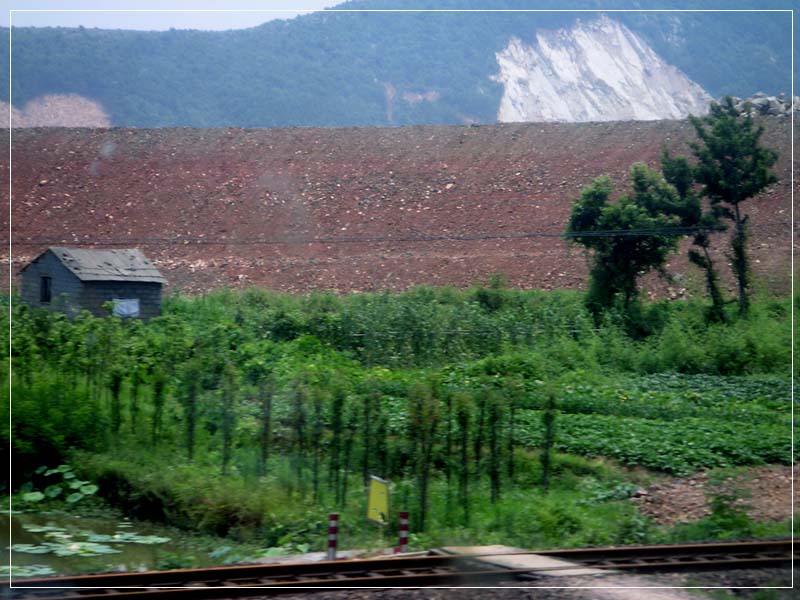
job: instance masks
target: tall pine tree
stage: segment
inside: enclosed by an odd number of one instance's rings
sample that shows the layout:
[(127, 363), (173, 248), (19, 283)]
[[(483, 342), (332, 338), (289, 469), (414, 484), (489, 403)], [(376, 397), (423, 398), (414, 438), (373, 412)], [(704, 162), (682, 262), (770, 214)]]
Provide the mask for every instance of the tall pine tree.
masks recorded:
[(733, 221), (735, 227), (731, 242), (733, 270), (737, 281), (740, 314), (746, 315), (748, 310), (749, 265), (747, 255), (748, 219), (739, 205), (778, 180), (770, 168), (778, 160), (775, 152), (760, 145), (760, 138), (764, 130), (762, 125), (756, 126), (748, 113), (742, 117), (729, 96), (720, 104), (712, 103), (709, 114), (702, 118), (690, 117), (700, 142), (689, 144), (698, 162), (695, 168), (695, 180), (703, 186), (702, 194), (708, 198), (712, 206), (720, 215)]

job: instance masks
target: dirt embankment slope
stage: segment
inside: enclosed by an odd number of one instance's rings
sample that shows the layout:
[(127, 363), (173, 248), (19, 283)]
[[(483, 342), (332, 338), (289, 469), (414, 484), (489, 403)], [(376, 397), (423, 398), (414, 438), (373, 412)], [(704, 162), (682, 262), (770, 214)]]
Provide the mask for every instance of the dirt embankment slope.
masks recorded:
[[(402, 289), (418, 283), (468, 285), (501, 271), (513, 285), (525, 288), (581, 287), (586, 279), (585, 255), (556, 237), (519, 237), (533, 232), (555, 236), (564, 230), (573, 198), (596, 176), (607, 173), (621, 186), (631, 163), (641, 160), (655, 167), (663, 144), (685, 154), (693, 132), (688, 121), (569, 124), (522, 124), (381, 128), (244, 130), (240, 129), (36, 129), (12, 131), (11, 223), (13, 272), (49, 245), (112, 243), (119, 247), (139, 247), (156, 262), (174, 288), (195, 292), (223, 285), (260, 285), (285, 291)], [(746, 205), (752, 221), (753, 270), (772, 288), (788, 290), (791, 247), (791, 131), (788, 119), (765, 119), (765, 143), (781, 153), (776, 169), (780, 182)], [(702, 290), (701, 278), (680, 253), (671, 261), (669, 271), (682, 275), (670, 290)], [(0, 170), (7, 176), (10, 163), (4, 158)], [(715, 245), (722, 250), (726, 242), (721, 235)]]

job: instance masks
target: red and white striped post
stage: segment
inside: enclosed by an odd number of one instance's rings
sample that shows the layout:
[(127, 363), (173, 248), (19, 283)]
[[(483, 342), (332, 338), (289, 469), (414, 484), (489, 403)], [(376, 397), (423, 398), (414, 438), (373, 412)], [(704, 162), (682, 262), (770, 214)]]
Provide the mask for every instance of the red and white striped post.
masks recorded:
[(399, 524), (398, 528), (399, 534), (399, 545), (397, 550), (399, 553), (403, 553), (407, 552), (408, 548), (409, 517), (409, 513), (404, 511), (399, 513)]
[(329, 516), (328, 539), (327, 560), (335, 560), (336, 558), (339, 513), (331, 513)]

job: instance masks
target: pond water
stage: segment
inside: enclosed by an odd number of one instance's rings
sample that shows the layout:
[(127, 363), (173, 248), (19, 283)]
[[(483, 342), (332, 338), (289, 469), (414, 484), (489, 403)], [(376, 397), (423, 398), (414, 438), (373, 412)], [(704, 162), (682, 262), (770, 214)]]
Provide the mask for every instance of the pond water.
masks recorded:
[(235, 552), (221, 540), (192, 536), (158, 524), (130, 520), (111, 514), (105, 517), (89, 517), (59, 512), (27, 512), (10, 514), (6, 511), (0, 518), (5, 543), (3, 547), (9, 550), (13, 577), (64, 575), (95, 572), (140, 571), (162, 568), (178, 568), (219, 564), (235, 558)]

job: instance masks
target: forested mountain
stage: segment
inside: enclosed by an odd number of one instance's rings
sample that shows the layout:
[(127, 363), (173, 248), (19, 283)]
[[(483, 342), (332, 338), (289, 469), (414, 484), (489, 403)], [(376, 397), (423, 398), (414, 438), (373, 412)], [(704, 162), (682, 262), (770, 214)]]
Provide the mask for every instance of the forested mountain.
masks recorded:
[[(529, 45), (535, 43), (537, 30), (562, 28), (597, 18), (597, 13), (495, 12), (378, 13), (325, 11), (289, 20), (275, 20), (251, 29), (214, 32), (183, 30), (152, 32), (67, 28), (14, 28), (12, 38), (12, 105), (18, 108), (47, 94), (77, 94), (101, 104), (115, 126), (328, 126), (433, 123), (496, 122), (502, 95), (497, 56), (514, 37)], [(713, 96), (790, 92), (791, 32), (789, 13), (617, 12), (607, 14), (642, 38), (666, 63), (676, 67)], [(531, 3), (518, 0), (475, 1), (465, 0), (414, 0), (403, 4), (403, 8), (530, 8)], [(611, 10), (641, 3), (619, 0), (578, 0), (570, 8)], [(765, 8), (763, 2), (707, 0), (692, 3), (693, 8)], [(358, 0), (337, 6), (348, 10), (395, 8), (389, 0)], [(561, 9), (564, 5), (556, 0), (538, 0), (536, 8)], [(0, 64), (7, 74), (9, 48), (2, 46)], [(771, 1), (769, 8), (792, 8), (791, 0)], [(660, 3), (659, 8), (679, 8), (686, 3), (672, 0)]]

